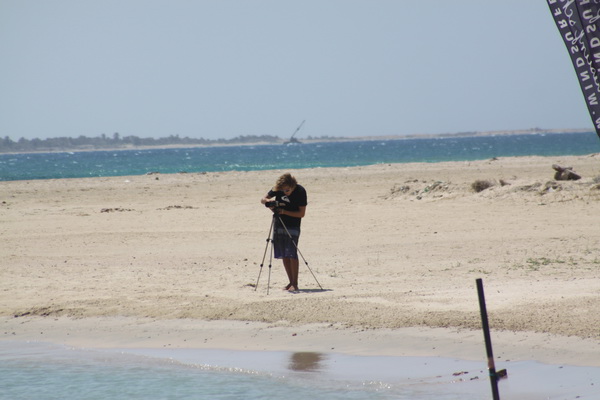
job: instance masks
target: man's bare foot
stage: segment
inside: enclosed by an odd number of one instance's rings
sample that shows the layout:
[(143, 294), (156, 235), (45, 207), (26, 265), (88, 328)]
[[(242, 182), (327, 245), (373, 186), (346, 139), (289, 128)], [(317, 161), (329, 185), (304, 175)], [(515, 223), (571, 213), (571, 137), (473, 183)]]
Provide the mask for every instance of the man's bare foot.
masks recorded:
[(286, 291), (291, 289), (289, 288), (293, 287), (292, 286), (291, 282), (290, 284), (286, 285), (283, 289), (284, 290)]
[(297, 286), (292, 285), (291, 284), (287, 290), (290, 292), (298, 292), (299, 290)]

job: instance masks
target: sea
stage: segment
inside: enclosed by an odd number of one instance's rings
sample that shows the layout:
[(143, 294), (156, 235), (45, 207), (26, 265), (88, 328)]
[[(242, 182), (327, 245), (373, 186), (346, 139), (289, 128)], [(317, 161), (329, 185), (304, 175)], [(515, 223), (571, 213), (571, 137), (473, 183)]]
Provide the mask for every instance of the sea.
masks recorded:
[[(409, 399), (471, 400), (492, 398), (485, 357), (478, 361), (417, 357), (372, 357), (337, 354), (184, 349), (101, 349), (79, 348), (50, 343), (14, 341), (0, 330), (0, 400), (39, 399), (204, 399), (368, 400)], [(600, 152), (600, 140), (594, 132), (566, 133), (326, 142), (289, 145), (255, 145), (133, 150), (0, 154), (0, 181), (141, 175), (151, 173), (162, 174), (358, 166), (385, 163), (436, 162), (490, 159), (496, 157), (585, 155)], [(508, 369), (509, 378), (498, 382), (502, 399), (599, 399), (600, 368), (542, 364), (534, 361), (511, 362), (507, 360), (496, 367)]]
[(170, 174), (227, 171), (244, 171), (282, 169), (296, 169), (326, 167), (347, 167), (389, 163), (463, 161), (489, 159), (495, 157), (585, 155), (600, 152), (600, 140), (594, 132), (562, 133), (422, 138), (382, 140), (331, 141), (284, 145), (267, 145), (213, 146), (189, 148), (110, 150), (97, 151), (0, 154), (0, 181), (119, 176), (140, 175), (152, 173)]

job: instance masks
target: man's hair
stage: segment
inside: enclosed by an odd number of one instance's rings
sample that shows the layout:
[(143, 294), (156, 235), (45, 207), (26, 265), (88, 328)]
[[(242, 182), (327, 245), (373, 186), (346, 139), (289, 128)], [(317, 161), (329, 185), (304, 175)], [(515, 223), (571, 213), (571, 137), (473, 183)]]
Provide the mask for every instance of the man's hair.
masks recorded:
[(289, 173), (284, 173), (286, 174), (281, 175), (276, 182), (275, 187), (276, 190), (281, 190), (283, 186), (287, 186), (292, 189), (296, 187), (297, 186), (297, 182), (295, 178)]

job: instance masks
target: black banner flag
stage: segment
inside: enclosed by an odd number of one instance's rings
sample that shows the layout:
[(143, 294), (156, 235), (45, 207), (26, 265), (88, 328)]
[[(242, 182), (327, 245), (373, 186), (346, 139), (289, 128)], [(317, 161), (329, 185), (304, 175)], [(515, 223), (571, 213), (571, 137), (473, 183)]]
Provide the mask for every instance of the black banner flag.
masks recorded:
[(600, 0), (547, 0), (549, 7), (572, 60), (587, 106), (597, 134), (600, 138), (600, 82), (599, 78), (600, 56), (600, 4)]

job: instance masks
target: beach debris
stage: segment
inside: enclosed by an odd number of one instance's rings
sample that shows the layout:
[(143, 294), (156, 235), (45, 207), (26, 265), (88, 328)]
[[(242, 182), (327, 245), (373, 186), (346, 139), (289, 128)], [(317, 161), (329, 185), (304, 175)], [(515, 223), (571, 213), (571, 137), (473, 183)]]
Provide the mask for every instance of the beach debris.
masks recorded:
[(560, 166), (557, 164), (553, 164), (552, 167), (556, 172), (555, 171), (554, 179), (559, 181), (570, 180), (577, 180), (582, 179), (580, 175), (574, 172), (572, 167), (564, 167)]
[[(402, 184), (398, 183), (393, 185), (387, 194), (381, 197), (385, 199), (391, 199), (406, 194), (414, 195), (419, 201), (426, 195), (436, 192), (432, 197), (436, 198), (444, 196), (440, 192), (448, 192), (450, 187), (449, 182), (435, 181), (433, 183), (429, 183), (426, 181), (420, 181), (417, 179), (411, 179)], [(424, 188), (423, 185), (427, 185)]]
[[(467, 371), (460, 371), (453, 373), (452, 376), (456, 377), (463, 376), (469, 374), (469, 372)], [(506, 370), (501, 370), (496, 373), (499, 379), (500, 378), (502, 378), (500, 376), (503, 372), (505, 377), (506, 375)], [(479, 380), (479, 376), (475, 376), (469, 378), (470, 381)], [(463, 378), (460, 378), (459, 381), (463, 381)]]
[(431, 184), (425, 187), (423, 190), (424, 193), (428, 193), (428, 192), (436, 190), (440, 188), (442, 188), (442, 186), (444, 182), (440, 181), (436, 181)]
[(527, 185), (523, 185), (518, 188), (521, 191), (532, 192), (536, 192), (540, 186), (542, 186), (543, 185), (539, 182), (535, 182), (535, 183)]
[(118, 207), (116, 208), (105, 208), (101, 209), (100, 213), (118, 212), (122, 212), (135, 211), (132, 209), (127, 209)]
[[(441, 181), (436, 181), (428, 185), (423, 189), (414, 193), (415, 194), (417, 199), (420, 200), (424, 197), (423, 196), (434, 192), (447, 191), (449, 190), (449, 184), (445, 182)], [(442, 197), (442, 195), (436, 195), (432, 197)]]
[(196, 207), (188, 206), (176, 205), (172, 205), (164, 208), (160, 208), (157, 210), (164, 210), (181, 209), (193, 209)]
[(393, 196), (397, 194), (402, 194), (406, 193), (410, 190), (410, 186), (406, 185), (402, 185), (396, 184), (390, 189), (390, 195)]
[[(437, 181), (433, 183), (424, 188), (422, 192), (425, 193), (439, 189), (444, 187), (443, 186), (444, 182), (440, 181)], [(447, 184), (445, 187), (446, 188), (447, 188)]]
[(29, 316), (39, 316), (46, 317), (52, 315), (58, 315), (64, 311), (63, 309), (54, 309), (50, 307), (42, 307), (38, 308), (34, 308), (28, 311), (19, 312), (14, 314), (12, 317), (17, 318)]
[(541, 190), (541, 194), (550, 193), (557, 192), (555, 191), (560, 191), (563, 189), (561, 185), (555, 181), (550, 181), (545, 184), (545, 185), (543, 189)]
[(476, 180), (471, 184), (471, 188), (477, 193), (481, 192), (495, 185), (494, 184), (493, 182), (488, 180)]
[(14, 318), (17, 318), (26, 316), (31, 315), (31, 312), (24, 312), (20, 313), (14, 314)]

